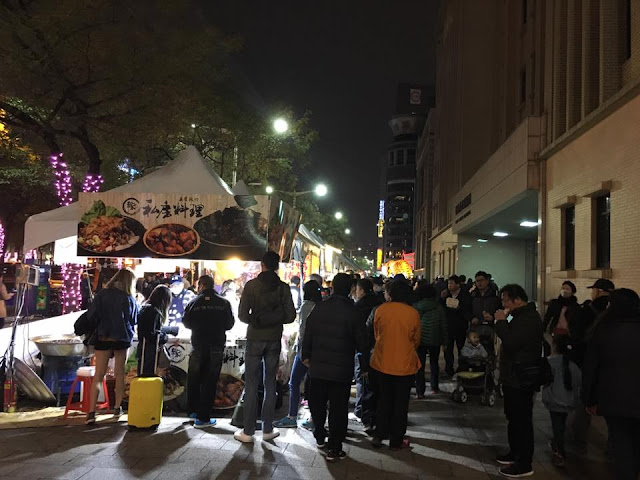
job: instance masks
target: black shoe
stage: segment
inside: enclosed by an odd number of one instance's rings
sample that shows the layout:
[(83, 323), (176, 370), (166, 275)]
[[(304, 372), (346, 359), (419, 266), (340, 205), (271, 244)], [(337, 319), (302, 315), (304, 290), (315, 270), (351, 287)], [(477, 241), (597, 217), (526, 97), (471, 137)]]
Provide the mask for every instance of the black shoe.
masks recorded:
[(375, 427), (373, 426), (365, 426), (365, 430), (364, 430), (367, 435), (372, 436), (374, 436), (373, 435), (375, 431)]
[(326, 440), (324, 439), (320, 440), (316, 439), (316, 445), (318, 449), (322, 449), (321, 450), (326, 448)]
[(326, 457), (326, 461), (337, 461), (343, 459), (347, 456), (346, 452), (345, 452), (341, 450), (331, 450), (327, 453)]
[(496, 458), (496, 462), (501, 465), (509, 466), (514, 464), (515, 460), (510, 452), (509, 453), (502, 455), (498, 455)]
[(95, 425), (96, 421), (96, 415), (95, 411), (93, 412), (89, 412), (87, 415), (85, 422), (86, 425)]
[(552, 459), (552, 464), (554, 467), (561, 468), (565, 468), (565, 461), (564, 456), (559, 453), (554, 453)]
[(371, 443), (372, 447), (376, 448), (380, 448), (384, 445), (383, 444), (381, 439), (377, 437), (373, 437), (371, 441)]
[(515, 463), (511, 465), (501, 468), (499, 472), (503, 476), (510, 478), (520, 478), (534, 475), (533, 469), (529, 466), (530, 467), (524, 467)]

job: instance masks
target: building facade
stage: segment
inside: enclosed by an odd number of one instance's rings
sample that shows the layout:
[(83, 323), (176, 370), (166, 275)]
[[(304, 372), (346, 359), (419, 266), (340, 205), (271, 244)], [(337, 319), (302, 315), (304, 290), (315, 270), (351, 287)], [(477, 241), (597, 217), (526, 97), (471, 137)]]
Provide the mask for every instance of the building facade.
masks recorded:
[(522, 284), (532, 298), (541, 300), (555, 297), (564, 278), (575, 279), (582, 300), (589, 294), (585, 287), (596, 278), (607, 277), (623, 287), (640, 288), (640, 273), (632, 246), (640, 227), (640, 217), (635, 214), (640, 194), (633, 186), (640, 176), (640, 155), (635, 134), (640, 118), (640, 2), (627, 0), (486, 0), (482, 2), (451, 0), (441, 7), (438, 36), (436, 98), (437, 109), (423, 130), (418, 149), (417, 261), (430, 277), (455, 273), (470, 275), (481, 269), (490, 272), (499, 285), (514, 282)]
[(382, 231), (382, 251), (383, 262), (403, 258), (403, 256), (414, 252), (414, 224), (416, 161), (416, 152), (418, 137), (423, 127), (428, 109), (433, 105), (433, 89), (423, 85), (401, 84), (398, 89), (396, 113), (389, 123), (394, 138), (388, 149), (385, 164), (385, 175), (383, 199), (384, 203), (384, 227)]

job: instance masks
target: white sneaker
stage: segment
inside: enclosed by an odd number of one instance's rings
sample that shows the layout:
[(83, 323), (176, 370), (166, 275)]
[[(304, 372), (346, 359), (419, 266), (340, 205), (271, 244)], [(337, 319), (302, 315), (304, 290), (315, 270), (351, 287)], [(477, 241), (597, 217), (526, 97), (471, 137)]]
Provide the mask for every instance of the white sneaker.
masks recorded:
[(268, 433), (262, 435), (262, 440), (267, 441), (272, 440), (280, 436), (280, 433), (278, 429), (276, 428), (274, 428), (272, 432)]
[(234, 439), (242, 443), (251, 443), (254, 441), (254, 437), (250, 435), (245, 434), (243, 429), (240, 429), (234, 433)]

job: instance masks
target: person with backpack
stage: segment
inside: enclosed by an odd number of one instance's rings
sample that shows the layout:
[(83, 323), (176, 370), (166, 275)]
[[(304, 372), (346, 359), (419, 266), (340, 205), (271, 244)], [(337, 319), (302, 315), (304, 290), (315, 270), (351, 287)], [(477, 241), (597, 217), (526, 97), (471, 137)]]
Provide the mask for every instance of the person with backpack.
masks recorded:
[(570, 339), (568, 335), (554, 335), (552, 346), (552, 354), (548, 359), (553, 375), (553, 382), (542, 389), (542, 401), (549, 411), (552, 425), (553, 437), (551, 444), (553, 455), (552, 462), (554, 466), (561, 468), (565, 467), (565, 459), (566, 453), (564, 445), (564, 436), (568, 414), (578, 406), (581, 386), (581, 372), (575, 363), (570, 360)]
[(168, 321), (168, 312), (171, 302), (171, 291), (166, 285), (158, 285), (151, 293), (139, 312), (137, 328), (138, 336), (138, 344), (137, 348), (138, 366), (137, 372), (139, 376), (151, 376), (156, 374), (156, 360), (159, 346), (165, 344), (168, 338), (167, 334), (162, 332), (162, 326)]
[(430, 360), (430, 387), (433, 394), (439, 393), (439, 360), (441, 347), (446, 346), (449, 338), (447, 316), (439, 301), (436, 289), (425, 280), (421, 280), (416, 291), (418, 302), (413, 306), (420, 313), (421, 331), (421, 342), (417, 350), (419, 359), (422, 364), (416, 375), (416, 395), (418, 399), (424, 398), (426, 389), (425, 374), (425, 366), (427, 354)]
[(264, 254), (261, 263), (262, 272), (254, 279), (247, 282), (241, 297), (238, 316), (241, 322), (248, 324), (245, 360), (245, 385), (244, 428), (237, 431), (234, 435), (235, 440), (245, 443), (254, 442), (257, 414), (258, 389), (261, 374), (263, 376), (264, 394), (262, 408), (262, 440), (271, 440), (279, 436), (279, 431), (273, 426), (276, 398), (276, 379), (281, 349), (281, 340), (284, 324), (292, 323), (297, 316), (289, 285), (281, 281), (276, 272), (279, 268), (280, 256), (272, 250)]

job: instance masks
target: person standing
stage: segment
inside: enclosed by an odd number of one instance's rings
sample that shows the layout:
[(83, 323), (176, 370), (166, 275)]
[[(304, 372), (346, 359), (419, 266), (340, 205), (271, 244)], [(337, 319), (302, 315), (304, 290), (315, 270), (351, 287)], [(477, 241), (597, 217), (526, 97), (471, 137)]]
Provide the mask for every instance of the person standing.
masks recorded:
[(279, 436), (279, 431), (273, 427), (276, 398), (276, 378), (281, 348), (281, 340), (284, 324), (292, 323), (296, 317), (296, 311), (293, 302), (289, 285), (281, 281), (277, 274), (280, 258), (277, 253), (270, 251), (263, 256), (261, 263), (262, 272), (254, 279), (247, 282), (241, 297), (239, 308), (239, 321), (248, 324), (245, 360), (245, 387), (244, 428), (237, 431), (234, 435), (235, 440), (245, 443), (253, 442), (256, 425), (257, 413), (258, 389), (261, 375), (263, 377), (264, 393), (262, 411), (263, 430), (262, 440), (270, 440)]
[(187, 305), (183, 319), (183, 325), (191, 330), (192, 351), (189, 358), (189, 366), (187, 384), (187, 398), (190, 417), (195, 417), (194, 428), (203, 428), (216, 425), (216, 420), (209, 417), (216, 395), (217, 385), (223, 360), (224, 347), (226, 342), (226, 331), (231, 329), (235, 322), (230, 303), (215, 292), (213, 278), (208, 275), (202, 275), (198, 281), (198, 296)]
[(635, 291), (625, 288), (612, 291), (609, 298), (610, 305), (597, 327), (587, 351), (583, 368), (583, 384), (582, 399), (587, 411), (591, 415), (602, 415), (606, 419), (613, 451), (616, 479), (621, 480), (637, 480), (640, 470), (640, 385), (637, 381), (640, 375), (640, 364), (637, 358), (637, 342), (640, 337), (640, 299)]
[(454, 365), (454, 347), (457, 347), (458, 358), (465, 343), (467, 332), (472, 315), (471, 310), (471, 298), (468, 293), (463, 291), (461, 282), (458, 276), (454, 275), (449, 278), (447, 288), (443, 293), (442, 302), (446, 312), (448, 337), (444, 354), (445, 360), (445, 371), (449, 377), (453, 376), (455, 372)]
[[(354, 410), (354, 415), (361, 420), (366, 430), (373, 427), (375, 415), (375, 403), (373, 400), (373, 394), (368, 387), (364, 373), (364, 361), (361, 354), (357, 353), (355, 359), (355, 368), (354, 375), (356, 382), (356, 400)], [(374, 286), (370, 279), (357, 279), (356, 293), (355, 294), (356, 300), (355, 305), (360, 317), (364, 329), (366, 329), (366, 322), (374, 308), (383, 303), (379, 297), (374, 291)]]
[(472, 293), (472, 307), (471, 305), (472, 314), (471, 323), (474, 325), (486, 324), (491, 325), (494, 321), (494, 314), (500, 307), (501, 302), (496, 288), (493, 285), (490, 274), (483, 271), (477, 271), (475, 278), (475, 288)]
[(303, 298), (302, 300), (303, 295), (301, 294), (300, 283), (300, 276), (295, 275), (290, 278), (290, 288), (293, 302), (297, 312), (299, 310), (302, 304)]
[(424, 398), (426, 390), (425, 373), (425, 366), (427, 354), (430, 361), (430, 387), (433, 394), (439, 393), (439, 363), (440, 351), (442, 347), (446, 348), (449, 341), (447, 316), (437, 297), (437, 290), (425, 281), (420, 281), (416, 293), (418, 301), (413, 307), (420, 313), (421, 331), (421, 341), (417, 351), (421, 366), (416, 375), (416, 395), (418, 399)]
[[(504, 310), (495, 311), (495, 330), (502, 343), (500, 358), (500, 376), (502, 381), (504, 396), (504, 410), (508, 424), (508, 439), (510, 450), (507, 454), (498, 456), (496, 460), (501, 465), (500, 474), (507, 477), (514, 478), (533, 475), (532, 462), (534, 447), (534, 434), (532, 417), (534, 393), (539, 386), (530, 386), (534, 383), (525, 378), (523, 367), (532, 366), (534, 369), (539, 366), (542, 353), (543, 331), (542, 321), (534, 302), (528, 302), (527, 294), (520, 285), (510, 284), (503, 287), (500, 292)], [(507, 322), (508, 316), (513, 318)]]
[(183, 278), (179, 275), (175, 274), (170, 277), (169, 283), (169, 287), (172, 293), (172, 301), (169, 312), (169, 326), (178, 326), (182, 324), (182, 320), (186, 306), (197, 297), (194, 292), (186, 288)]
[[(609, 279), (599, 279), (587, 288), (591, 290), (591, 300), (583, 303), (573, 316), (569, 317), (569, 325), (572, 348), (570, 358), (582, 369), (585, 359), (588, 344), (593, 335), (593, 331), (597, 321), (607, 309), (609, 302), (609, 294), (615, 290), (615, 285)], [(573, 432), (575, 445), (578, 451), (583, 454), (587, 453), (588, 434), (591, 423), (591, 417), (587, 412), (583, 404), (577, 406), (571, 427)]]
[(421, 332), (420, 315), (416, 309), (407, 304), (412, 294), (408, 283), (395, 281), (390, 284), (387, 292), (389, 297), (388, 302), (376, 308), (373, 325), (375, 340), (375, 345), (371, 359), (371, 381), (377, 401), (376, 424), (372, 437), (372, 445), (377, 448), (381, 447), (384, 439), (389, 439), (389, 448), (394, 449), (401, 448), (406, 430), (410, 392), (421, 364), (417, 354), (417, 349), (421, 342)]
[(551, 334), (569, 335), (569, 325), (579, 306), (575, 295), (576, 291), (576, 286), (571, 281), (567, 280), (562, 283), (560, 295), (555, 299), (551, 300), (544, 317), (543, 327), (545, 331)]
[(168, 312), (171, 301), (171, 293), (168, 287), (164, 285), (159, 285), (152, 292), (147, 301), (140, 310), (137, 323), (138, 337), (137, 355), (138, 359), (138, 367), (137, 372), (139, 376), (147, 375), (148, 376), (156, 375), (155, 367), (159, 346), (165, 344), (168, 336), (161, 331), (162, 326), (167, 322), (168, 316)]
[(131, 346), (138, 314), (138, 305), (134, 297), (136, 281), (135, 273), (129, 268), (125, 268), (118, 271), (100, 292), (95, 296), (88, 313), (89, 317), (96, 317), (97, 323), (97, 340), (94, 346), (96, 366), (90, 392), (89, 409), (85, 423), (89, 425), (95, 424), (95, 410), (100, 387), (105, 376), (110, 358), (115, 357), (115, 393), (114, 416), (119, 417), (123, 412), (121, 405), (124, 394), (124, 380), (127, 351)]
[(306, 327), (306, 322), (308, 317), (314, 309), (316, 305), (322, 302), (321, 286), (315, 281), (311, 280), (304, 285), (303, 289), (304, 299), (298, 315), (299, 323), (299, 329), (294, 348), (296, 353), (294, 359), (289, 384), (290, 390), (288, 415), (273, 423), (276, 428), (293, 428), (297, 427), (298, 412), (300, 404), (300, 387), (308, 370), (307, 366), (302, 362), (301, 353)]
[(569, 359), (570, 344), (568, 335), (555, 334), (553, 338), (552, 353), (548, 359), (553, 375), (553, 382), (542, 389), (542, 401), (549, 411), (551, 420), (553, 435), (552, 447), (553, 455), (552, 462), (554, 466), (561, 468), (565, 467), (565, 458), (566, 454), (564, 440), (564, 436), (568, 414), (575, 409), (579, 402), (581, 383), (581, 373), (576, 364)]
[[(309, 369), (310, 382), (309, 405), (313, 422), (315, 426), (314, 434), (318, 447), (328, 449), (326, 457), (328, 461), (343, 459), (347, 454), (341, 448), (347, 432), (349, 399), (354, 369), (354, 358), (356, 351), (362, 354), (365, 363), (367, 359), (368, 347), (364, 325), (354, 304), (348, 297), (352, 281), (349, 275), (339, 272), (332, 280), (332, 295), (326, 300), (316, 305), (307, 320), (302, 349), (302, 359)], [(327, 402), (329, 406), (329, 436), (328, 441), (325, 426), (327, 415)]]
[(7, 311), (5, 301), (11, 299), (16, 294), (12, 293), (8, 293), (5, 285), (3, 282), (3, 275), (0, 275), (0, 329), (4, 327), (5, 319), (7, 315)]

